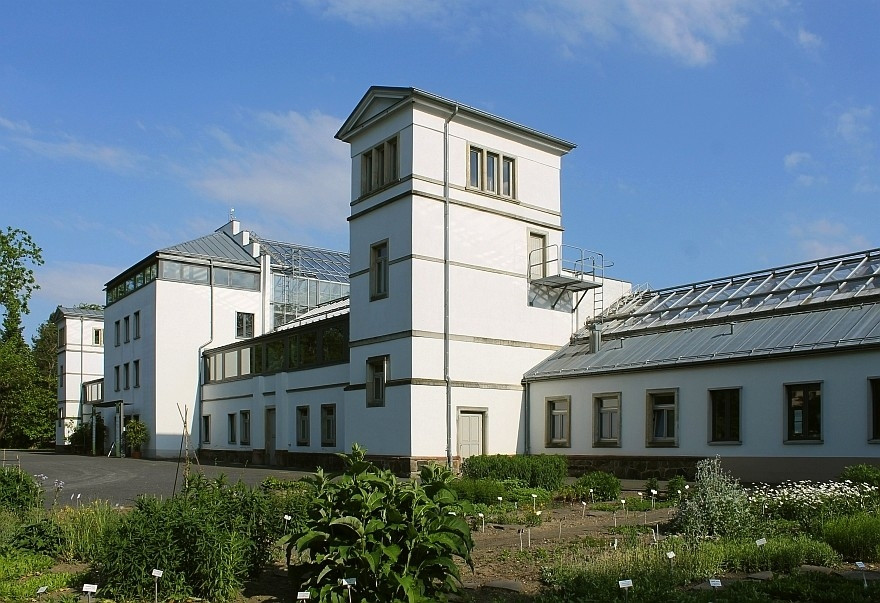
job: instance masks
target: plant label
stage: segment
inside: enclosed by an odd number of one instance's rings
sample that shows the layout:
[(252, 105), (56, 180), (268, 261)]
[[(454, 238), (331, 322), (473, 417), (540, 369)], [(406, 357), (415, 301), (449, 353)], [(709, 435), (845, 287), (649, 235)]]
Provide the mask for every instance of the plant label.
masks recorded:
[(152, 576), (156, 578), (161, 578), (163, 575), (163, 570), (155, 569), (153, 569), (151, 573)]
[(310, 600), (311, 597), (310, 592), (306, 591), (299, 591), (296, 598), (298, 600)]
[(760, 547), (764, 546), (767, 542), (766, 538), (762, 538), (755, 541), (757, 546)]
[(620, 580), (619, 583), (619, 587), (625, 589), (627, 589), (633, 587), (633, 582), (630, 578), (625, 580)]
[(89, 593), (96, 593), (98, 588), (96, 584), (84, 584), (82, 588), (82, 592)]
[(289, 521), (293, 518), (288, 514), (285, 514), (283, 518), (284, 518), (285, 521)]
[(715, 588), (720, 588), (722, 585), (720, 579), (710, 579), (709, 581), (710, 587)]
[(859, 561), (860, 562), (856, 562), (856, 566), (860, 569), (864, 570), (866, 567), (866, 566), (863, 562)]
[(674, 553), (676, 552), (670, 551), (666, 553), (667, 558), (671, 560), (675, 558), (676, 554)]
[(356, 578), (343, 578), (345, 579), (340, 579), (340, 583), (341, 585), (347, 587), (345, 588), (350, 588), (356, 585)]
[(48, 587), (46, 586), (42, 586), (37, 590), (36, 594), (41, 595), (39, 594), (43, 594), (47, 591)]

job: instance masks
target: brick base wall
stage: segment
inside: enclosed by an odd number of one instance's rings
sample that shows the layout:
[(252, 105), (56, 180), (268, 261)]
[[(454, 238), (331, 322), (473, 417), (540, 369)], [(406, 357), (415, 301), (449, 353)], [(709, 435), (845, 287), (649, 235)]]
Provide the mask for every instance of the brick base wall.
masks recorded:
[(612, 474), (621, 479), (645, 480), (651, 478), (656, 478), (660, 480), (667, 480), (677, 475), (682, 475), (688, 480), (694, 480), (697, 462), (705, 457), (670, 457), (648, 456), (568, 456), (568, 471), (570, 476), (577, 477), (593, 471), (604, 471)]

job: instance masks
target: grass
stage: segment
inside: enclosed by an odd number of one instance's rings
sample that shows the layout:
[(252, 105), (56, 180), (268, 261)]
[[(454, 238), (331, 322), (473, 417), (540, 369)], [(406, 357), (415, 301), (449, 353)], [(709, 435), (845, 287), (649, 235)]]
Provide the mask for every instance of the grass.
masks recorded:
[(55, 563), (54, 559), (45, 555), (21, 552), (11, 552), (0, 556), (0, 601), (9, 602), (33, 600), (39, 588), (46, 586), (47, 590), (43, 600), (49, 601), (60, 600), (66, 597), (67, 593), (60, 592), (70, 587), (77, 587), (81, 585), (84, 579), (84, 574), (80, 573), (60, 572), (49, 572)]

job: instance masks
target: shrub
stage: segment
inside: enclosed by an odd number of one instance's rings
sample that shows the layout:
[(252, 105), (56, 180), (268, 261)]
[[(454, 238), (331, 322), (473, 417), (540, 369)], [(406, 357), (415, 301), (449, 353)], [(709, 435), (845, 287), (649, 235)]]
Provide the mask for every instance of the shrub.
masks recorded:
[(652, 477), (646, 480), (643, 492), (644, 496), (650, 499), (651, 496), (659, 497), (660, 489), (659, 482), (656, 477)]
[(722, 536), (729, 537), (746, 536), (757, 522), (749, 502), (748, 497), (738, 481), (723, 470), (721, 466), (720, 457), (710, 459), (704, 459), (697, 464), (695, 487), (691, 489), (688, 497), (683, 500), (673, 521), (673, 528), (690, 536), (704, 537), (709, 536)]
[(319, 470), (313, 478), (305, 478), (315, 485), (315, 501), (309, 512), (308, 529), (293, 533), (288, 549), (288, 573), (296, 591), (308, 590), (319, 601), (340, 602), (349, 600), (340, 580), (355, 577), (354, 593), (358, 601), (416, 602), (445, 601), (459, 589), (459, 571), (453, 558), (459, 557), (472, 567), (470, 553), (473, 547), (469, 526), (461, 516), (450, 509), (457, 508), (457, 500), (449, 485), (451, 476), (447, 470), (429, 466), (422, 469), (422, 482), (399, 483), (391, 472), (378, 469), (365, 460), (365, 450), (355, 444), (350, 455), (339, 455), (345, 464), (342, 472), (328, 475)]
[(455, 492), (460, 499), (467, 500), (473, 503), (479, 503), (489, 505), (496, 503), (499, 496), (506, 498), (507, 491), (503, 483), (499, 481), (490, 479), (481, 479), (463, 478), (454, 480), (450, 484), (451, 489)]
[(0, 508), (18, 513), (22, 513), (34, 509), (41, 508), (43, 504), (43, 493), (41, 488), (33, 477), (17, 466), (5, 466), (0, 469)]
[(534, 455), (530, 456), (484, 455), (479, 455), (466, 458), (462, 465), (462, 473), (464, 477), (475, 479), (493, 479), (497, 480), (518, 479), (526, 483), (530, 488), (541, 488), (550, 491), (557, 489), (564, 483), (568, 471), (567, 459), (561, 455)]
[(875, 465), (863, 464), (858, 464), (845, 467), (840, 476), (841, 481), (849, 480), (855, 483), (863, 483), (875, 486), (880, 487), (880, 467)]
[(823, 524), (823, 539), (845, 558), (854, 561), (858, 560), (870, 562), (880, 560), (880, 517), (863, 513), (858, 515), (838, 517)]
[[(75, 451), (87, 454), (91, 454), (93, 440), (91, 419), (84, 420), (76, 426), (69, 439), (72, 446)], [(96, 454), (100, 455), (104, 453), (104, 445), (105, 439), (108, 429), (105, 425), (101, 412), (94, 415), (95, 423), (95, 435), (94, 437)]]
[(54, 516), (63, 534), (61, 547), (58, 552), (61, 557), (68, 561), (80, 561), (89, 562), (96, 558), (106, 539), (122, 520), (123, 514), (119, 509), (113, 508), (108, 501), (95, 501), (91, 504), (75, 507), (64, 507), (56, 511)]
[[(621, 483), (619, 479), (610, 473), (599, 471), (595, 471), (579, 478), (575, 484), (575, 490), (581, 499), (587, 501), (594, 499), (598, 501), (606, 501), (619, 499), (621, 490)], [(590, 491), (592, 489), (592, 498)]]
[(668, 481), (666, 492), (667, 500), (678, 502), (684, 495), (686, 491), (686, 481), (684, 477), (680, 475), (676, 475)]
[(43, 517), (22, 524), (12, 539), (12, 546), (16, 549), (52, 556), (57, 555), (63, 541), (63, 535), (59, 526), (49, 518)]

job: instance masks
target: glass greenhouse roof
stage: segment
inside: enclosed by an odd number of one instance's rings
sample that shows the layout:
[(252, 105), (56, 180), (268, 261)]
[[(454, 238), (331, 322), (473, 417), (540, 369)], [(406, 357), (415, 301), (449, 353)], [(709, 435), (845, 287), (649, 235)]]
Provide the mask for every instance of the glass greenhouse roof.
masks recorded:
[(348, 283), (349, 279), (350, 257), (348, 253), (328, 250), (263, 239), (252, 233), (253, 237), (272, 258), (273, 268), (284, 270), (290, 270), (296, 275), (331, 282)]

